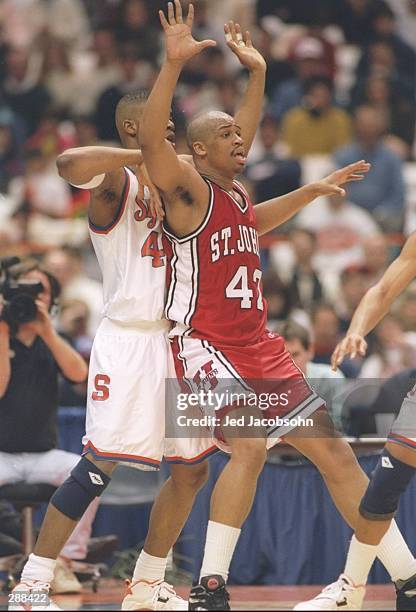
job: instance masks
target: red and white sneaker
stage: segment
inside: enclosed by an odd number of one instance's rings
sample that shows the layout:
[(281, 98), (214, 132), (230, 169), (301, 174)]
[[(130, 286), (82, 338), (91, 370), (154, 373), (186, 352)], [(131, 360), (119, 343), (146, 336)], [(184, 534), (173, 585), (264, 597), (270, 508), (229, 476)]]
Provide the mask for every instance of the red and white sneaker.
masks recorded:
[(342, 573), (338, 580), (325, 588), (314, 599), (297, 604), (293, 609), (299, 611), (353, 610), (357, 611), (362, 610), (363, 601), (365, 596), (365, 586), (355, 586), (349, 578)]
[(32, 611), (57, 611), (62, 610), (49, 598), (50, 589), (50, 585), (51, 584), (39, 581), (32, 580), (19, 583), (8, 596), (8, 611), (24, 611), (28, 612)]
[(127, 593), (122, 603), (121, 610), (149, 610), (153, 611), (168, 610), (188, 610), (188, 602), (177, 595), (172, 586), (163, 581), (150, 583), (145, 581), (138, 581), (134, 582), (126, 581), (127, 589)]

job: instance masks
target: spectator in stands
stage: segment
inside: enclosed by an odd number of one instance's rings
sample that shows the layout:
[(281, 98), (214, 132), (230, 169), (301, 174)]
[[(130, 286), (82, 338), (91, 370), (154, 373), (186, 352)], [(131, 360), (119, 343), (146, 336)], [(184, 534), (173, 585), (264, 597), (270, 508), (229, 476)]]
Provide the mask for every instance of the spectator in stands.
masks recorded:
[(44, 259), (44, 265), (59, 281), (62, 287), (62, 301), (80, 300), (86, 303), (89, 309), (90, 315), (88, 330), (89, 335), (93, 337), (101, 319), (102, 299), (102, 288), (100, 283), (88, 277), (83, 270), (83, 260), (81, 251), (73, 247), (64, 247), (51, 250), (47, 253)]
[(93, 116), (84, 115), (80, 115), (74, 117), (73, 121), (75, 130), (74, 141), (74, 147), (91, 146), (96, 145), (98, 140), (97, 136), (97, 132)]
[[(375, 10), (373, 15), (372, 22), (373, 35), (376, 40), (384, 41), (391, 45), (396, 59), (396, 63), (400, 81), (404, 85), (409, 88), (409, 94), (415, 93), (416, 65), (416, 54), (413, 48), (403, 41), (397, 33), (397, 24), (396, 17), (393, 10), (387, 5), (382, 5)], [(365, 64), (366, 58), (365, 53), (361, 61)]]
[(32, 62), (30, 62), (30, 54), (28, 50), (21, 48), (10, 48), (6, 56), (6, 72), (3, 87), (4, 97), (5, 101), (24, 124), (27, 135), (31, 135), (37, 128), (40, 120), (50, 100), (49, 96), (44, 86), (38, 83), (38, 71)]
[(6, 107), (0, 109), (0, 193), (5, 193), (8, 189), (9, 183), (12, 178), (23, 174), (24, 166), (21, 150), (16, 132), (13, 128), (13, 113)]
[[(313, 359), (313, 363), (321, 363), (330, 364), (332, 353), (338, 342), (340, 329), (338, 316), (333, 306), (327, 303), (321, 303), (316, 305), (312, 312), (312, 333), (314, 340), (314, 345), (315, 353)], [(344, 368), (340, 369), (345, 373)]]
[(297, 227), (312, 230), (317, 235), (317, 253), (315, 259), (317, 267), (323, 272), (329, 269), (339, 272), (352, 264), (362, 262), (362, 250), (361, 245), (364, 238), (380, 233), (380, 227), (365, 210), (349, 201), (348, 197), (333, 196), (329, 198), (322, 198), (306, 208), (298, 216), (296, 222)]
[(148, 4), (143, 0), (123, 0), (120, 11), (120, 21), (116, 28), (116, 36), (119, 44), (129, 43), (136, 48), (137, 56), (152, 63), (157, 57), (160, 51), (160, 28), (155, 28), (150, 18)]
[(388, 0), (388, 3), (396, 14), (398, 33), (402, 39), (416, 51), (416, 40), (414, 34), (416, 30), (416, 2), (413, 0)]
[(100, 26), (92, 34), (91, 38), (92, 42), (91, 49), (83, 54), (83, 64), (80, 65), (77, 71), (77, 78), (78, 82), (72, 108), (75, 115), (92, 115), (95, 109), (99, 96), (107, 89), (117, 83), (120, 79), (121, 70), (118, 58), (118, 51), (114, 32), (112, 29)]
[(125, 94), (148, 88), (150, 84), (153, 74), (152, 66), (146, 61), (139, 59), (134, 45), (127, 43), (122, 48), (119, 59), (120, 69), (120, 77), (117, 83), (105, 90), (101, 95), (98, 100), (96, 111), (96, 123), (98, 135), (101, 140), (114, 141), (118, 142), (118, 136), (114, 120), (115, 109), (119, 101)]
[(324, 44), (318, 39), (313, 37), (308, 37), (300, 40), (293, 50), (292, 55), (296, 73), (295, 77), (287, 80), (280, 84), (275, 90), (272, 97), (270, 108), (270, 113), (279, 120), (291, 109), (301, 105), (304, 92), (304, 86), (307, 81), (313, 77), (318, 76), (327, 76), (324, 68), (322, 64), (325, 54)]
[(311, 335), (307, 328), (293, 321), (289, 321), (278, 327), (278, 333), (284, 338), (286, 348), (291, 355), (294, 362), (310, 382), (315, 390), (326, 402), (329, 411), (336, 427), (341, 432), (343, 428), (343, 409), (342, 392), (345, 385), (339, 381), (345, 378), (341, 370), (333, 371), (330, 365), (322, 363), (317, 363), (312, 361), (314, 357), (314, 347), (312, 341)]
[[(93, 340), (92, 336), (88, 333), (89, 319), (89, 309), (86, 303), (81, 300), (69, 300), (62, 303), (59, 310), (58, 329), (60, 333), (81, 356), (89, 363)], [(61, 377), (59, 388), (59, 406), (86, 406), (87, 386), (87, 381), (73, 385)]]
[(380, 75), (374, 75), (363, 83), (364, 90), (361, 94), (357, 91), (357, 100), (359, 105), (366, 104), (371, 106), (384, 114), (387, 120), (387, 128), (389, 136), (393, 136), (400, 140), (407, 149), (406, 160), (411, 156), (411, 149), (415, 135), (415, 128), (416, 114), (415, 105), (407, 98), (394, 88), (390, 79)]
[(276, 58), (273, 50), (273, 46), (275, 39), (271, 31), (270, 31), (262, 27), (258, 29), (255, 39), (255, 46), (266, 60), (267, 66), (265, 93), (269, 99), (272, 95), (274, 90), (283, 82), (294, 77), (295, 76), (294, 69), (291, 62), (284, 59)]
[(343, 31), (347, 43), (359, 45), (363, 46), (367, 44), (373, 32), (373, 17), (375, 10), (386, 5), (382, 0), (336, 0), (336, 2), (331, 2), (333, 14), (332, 19)]
[(368, 106), (361, 106), (355, 110), (355, 142), (335, 153), (335, 160), (339, 167), (346, 165), (357, 159), (365, 159), (372, 164), (372, 169), (364, 181), (350, 185), (348, 189), (348, 196), (351, 201), (369, 211), (386, 231), (400, 231), (403, 223), (403, 212), (405, 189), (401, 159), (385, 145), (383, 140), (387, 127), (386, 120), (383, 114), (378, 110)]
[(373, 285), (378, 282), (389, 264), (389, 252), (388, 243), (385, 235), (381, 234), (376, 234), (374, 235), (370, 235), (362, 241), (363, 253), (363, 259), (362, 264), (366, 271), (369, 285)]
[[(84, 381), (87, 376), (87, 367), (83, 359), (54, 330), (50, 314), (51, 309), (59, 296), (59, 282), (36, 263), (28, 262), (15, 274), (17, 278), (42, 283), (43, 289), (37, 300), (37, 319), (20, 325), (0, 320), (0, 413), (1, 417), (0, 440), (0, 484), (7, 484), (24, 480), (28, 482), (46, 482), (57, 486), (62, 483), (79, 460), (78, 455), (56, 449), (56, 425), (58, 402), (58, 375), (61, 371), (67, 378), (76, 382)], [(52, 587), (57, 592), (81, 592), (81, 586), (70, 568), (71, 559), (84, 559), (87, 553), (87, 542), (98, 505), (98, 498), (90, 506), (63, 550)]]
[(302, 105), (291, 110), (284, 117), (282, 127), (282, 137), (287, 145), (291, 154), (295, 157), (301, 157), (314, 154), (330, 154), (352, 140), (352, 127), (350, 117), (343, 109), (336, 107), (333, 103), (333, 85), (329, 78), (321, 77), (313, 77), (304, 84), (304, 95)]
[(263, 277), (262, 281), (263, 287), (263, 294), (268, 306), (268, 328), (274, 330), (279, 324), (287, 319), (291, 313), (292, 307), (289, 290), (288, 289), (275, 272), (267, 272)]
[(246, 175), (254, 186), (254, 202), (261, 202), (287, 193), (300, 187), (301, 175), (301, 168), (298, 160), (287, 158), (282, 154), (279, 126), (278, 122), (271, 116), (266, 116), (260, 124), (259, 135), (252, 154), (250, 154)]
[(362, 266), (350, 266), (343, 271), (340, 278), (340, 289), (339, 298), (337, 306), (337, 310), (340, 324), (340, 330), (344, 333), (348, 329), (353, 315), (357, 307), (369, 286), (369, 277), (366, 268)]
[(69, 114), (73, 107), (78, 93), (76, 74), (71, 64), (69, 51), (63, 43), (55, 39), (48, 37), (43, 42), (43, 58), (41, 74), (41, 81), (47, 90), (50, 100), (51, 105), (54, 111), (58, 111), (64, 116)]
[(388, 314), (379, 324), (374, 331), (374, 341), (372, 354), (364, 360), (360, 373), (360, 378), (388, 378), (404, 369), (416, 366), (416, 349), (415, 345), (411, 343), (411, 338), (407, 337), (401, 320), (393, 314)]
[(257, 18), (261, 19), (266, 16), (270, 15), (274, 15), (285, 22), (293, 24), (309, 24), (316, 20), (323, 22), (327, 22), (331, 14), (331, 5), (334, 0), (257, 0)]
[(39, 149), (28, 150), (26, 157), (26, 172), (25, 176), (18, 177), (12, 180), (10, 184), (9, 191), (14, 199), (16, 209), (26, 206), (33, 220), (38, 215), (56, 218), (64, 217), (69, 213), (71, 206), (71, 199), (70, 190), (67, 184), (58, 175), (54, 167), (50, 165), (49, 158), (43, 155)]
[(323, 296), (323, 290), (321, 282), (315, 270), (313, 261), (317, 246), (316, 235), (308, 229), (296, 229), (292, 232), (290, 237), (295, 256), (295, 265), (288, 286), (292, 306), (309, 312), (315, 304), (321, 301)]

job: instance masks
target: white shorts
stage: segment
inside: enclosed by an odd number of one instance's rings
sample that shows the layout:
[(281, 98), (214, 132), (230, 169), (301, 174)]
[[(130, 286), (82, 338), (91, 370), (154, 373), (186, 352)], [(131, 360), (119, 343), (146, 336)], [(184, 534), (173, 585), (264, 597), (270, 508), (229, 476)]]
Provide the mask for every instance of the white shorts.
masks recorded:
[(90, 360), (86, 425), (86, 433), (83, 439), (84, 453), (88, 451), (97, 459), (121, 462), (140, 469), (151, 470), (159, 469), (163, 456), (171, 463), (190, 464), (200, 462), (216, 450), (210, 437), (202, 439), (165, 439), (165, 379), (169, 376), (174, 377), (174, 367), (167, 334), (169, 324), (165, 321), (135, 326), (125, 326), (104, 318), (99, 327), (94, 342)]
[(400, 444), (409, 448), (416, 450), (416, 396), (410, 392), (403, 402), (399, 414), (394, 422), (390, 433), (388, 437), (389, 442)]

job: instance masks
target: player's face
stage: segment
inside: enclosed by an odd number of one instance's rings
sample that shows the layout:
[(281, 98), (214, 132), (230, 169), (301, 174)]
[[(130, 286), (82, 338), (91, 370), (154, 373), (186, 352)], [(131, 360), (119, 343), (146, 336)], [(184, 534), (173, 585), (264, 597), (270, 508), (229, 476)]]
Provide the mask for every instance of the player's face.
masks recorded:
[(207, 144), (207, 161), (215, 168), (227, 174), (234, 176), (243, 172), (246, 164), (246, 159), (243, 140), (241, 134), (241, 128), (232, 121), (225, 120), (216, 127), (210, 140)]
[(285, 345), (293, 360), (299, 369), (305, 374), (308, 363), (313, 357), (312, 351), (304, 348), (304, 347), (300, 340), (298, 338), (294, 339), (285, 341)]

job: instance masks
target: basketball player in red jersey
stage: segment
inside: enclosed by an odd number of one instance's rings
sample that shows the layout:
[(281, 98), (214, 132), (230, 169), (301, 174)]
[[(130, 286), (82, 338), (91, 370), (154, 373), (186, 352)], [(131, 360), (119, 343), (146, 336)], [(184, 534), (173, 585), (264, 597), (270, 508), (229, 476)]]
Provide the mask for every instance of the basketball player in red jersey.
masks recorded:
[[(212, 496), (211, 513), (200, 583), (190, 594), (190, 610), (229, 610), (228, 597), (225, 587), (230, 561), (238, 539), (241, 527), (251, 508), (258, 477), (266, 459), (266, 450), (285, 435), (286, 440), (314, 461), (326, 478), (332, 494), (345, 518), (353, 525), (357, 518), (359, 502), (367, 482), (346, 442), (331, 434), (331, 421), (324, 411), (318, 411), (324, 403), (308, 385), (284, 348), (283, 339), (265, 330), (266, 308), (261, 292), (261, 276), (257, 236), (281, 224), (317, 196), (345, 192), (339, 186), (347, 181), (361, 180), (370, 167), (362, 161), (336, 172), (322, 181), (307, 186), (290, 194), (253, 207), (243, 187), (234, 180), (244, 167), (247, 153), (246, 132), (242, 127), (238, 115), (234, 118), (224, 113), (210, 112), (192, 121), (187, 132), (195, 167), (182, 162), (164, 139), (163, 122), (168, 120), (173, 93), (184, 63), (205, 48), (214, 45), (214, 41), (195, 42), (191, 33), (193, 5), (184, 24), (179, 0), (175, 0), (176, 14), (172, 2), (168, 6), (168, 21), (161, 11), (160, 16), (166, 37), (167, 56), (146, 106), (143, 117), (142, 150), (150, 177), (161, 191), (166, 205), (165, 231), (167, 252), (170, 265), (166, 313), (176, 324), (171, 333), (178, 377), (184, 379), (192, 391), (212, 389), (225, 401), (216, 406), (216, 443), (230, 451), (231, 458), (217, 482)], [(260, 413), (241, 399), (249, 397), (253, 390), (259, 395), (267, 391), (274, 404), (270, 401), (264, 414), (272, 421), (274, 417), (286, 417), (288, 422), (267, 427), (253, 426)], [(255, 61), (259, 60), (249, 37), (235, 31), (231, 33), (233, 43)], [(298, 427), (294, 432), (292, 419), (313, 415), (314, 429)], [(240, 405), (226, 402), (227, 392), (239, 393)], [(389, 552), (378, 551), (379, 555), (387, 567)], [(334, 462), (339, 476), (327, 477)], [(244, 416), (242, 426), (232, 422), (232, 418)]]

